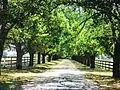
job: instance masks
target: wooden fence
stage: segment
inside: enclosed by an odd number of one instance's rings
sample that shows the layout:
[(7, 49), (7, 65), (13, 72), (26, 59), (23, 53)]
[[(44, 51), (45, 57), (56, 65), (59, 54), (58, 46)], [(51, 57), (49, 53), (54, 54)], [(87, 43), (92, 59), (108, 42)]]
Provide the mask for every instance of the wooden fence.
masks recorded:
[[(8, 68), (6, 67), (11, 68), (16, 67), (16, 59), (18, 58), (14, 57), (6, 57), (2, 58), (1, 62), (1, 66), (5, 68)], [(29, 64), (30, 57), (29, 56), (25, 56), (23, 57), (22, 58), (22, 66), (28, 66)], [(34, 63), (36, 59), (36, 58), (35, 56), (34, 59)]]
[(103, 69), (110, 70), (114, 69), (113, 68), (113, 61), (109, 61), (101, 60), (95, 60), (95, 65)]

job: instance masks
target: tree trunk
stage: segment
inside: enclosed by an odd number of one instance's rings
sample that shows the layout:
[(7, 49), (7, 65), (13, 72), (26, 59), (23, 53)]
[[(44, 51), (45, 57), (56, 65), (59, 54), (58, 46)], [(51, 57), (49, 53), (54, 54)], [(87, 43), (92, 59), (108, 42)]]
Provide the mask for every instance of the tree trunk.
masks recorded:
[(59, 59), (59, 56), (55, 54), (54, 56), (53, 54), (52, 60), (56, 60)]
[(52, 58), (52, 55), (50, 53), (48, 56), (48, 62), (51, 62)]
[(4, 44), (5, 40), (1, 39), (0, 42), (0, 61), (2, 58), (4, 48)]
[(30, 57), (30, 59), (29, 66), (33, 66), (34, 60), (34, 53), (30, 52), (29, 51)]
[(43, 54), (42, 55), (42, 63), (45, 63), (45, 56), (47, 55)]
[(38, 53), (38, 62), (36, 63), (40, 64), (41, 55), (39, 51)]
[(115, 44), (114, 50), (113, 63), (113, 77), (117, 79), (120, 79), (120, 41), (118, 39)]
[(21, 43), (17, 43), (16, 45), (17, 57), (16, 65), (16, 69), (22, 69), (22, 59), (23, 53)]
[(1, 74), (1, 61), (3, 53), (4, 45), (6, 37), (8, 33), (9, 29), (6, 29), (7, 22), (8, 8), (8, 0), (3, 0), (1, 1), (2, 5), (1, 3), (0, 17), (0, 76)]
[(87, 58), (87, 66), (90, 66), (90, 62), (91, 62), (89, 55)]
[(4, 39), (0, 39), (0, 76), (1, 74), (1, 61), (3, 53), (4, 45), (5, 40)]
[(87, 57), (87, 66), (90, 66), (91, 61), (90, 56), (89, 54)]
[(20, 53), (19, 52), (18, 50), (17, 55), (17, 60), (16, 65), (16, 69), (22, 69), (22, 56), (24, 56)]
[(93, 54), (91, 57), (91, 67), (89, 68), (95, 68), (95, 56)]

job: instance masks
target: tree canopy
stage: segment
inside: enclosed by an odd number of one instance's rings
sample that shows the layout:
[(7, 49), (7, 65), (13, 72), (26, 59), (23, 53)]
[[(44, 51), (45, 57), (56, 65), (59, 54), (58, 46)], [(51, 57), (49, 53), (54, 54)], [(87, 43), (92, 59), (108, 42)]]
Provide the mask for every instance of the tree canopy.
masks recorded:
[(45, 55), (52, 55), (56, 54), (59, 55), (64, 58), (67, 57), (72, 57), (72, 55), (80, 55), (84, 56), (90, 54), (88, 55), (96, 57), (95, 56), (103, 53), (112, 57), (114, 61), (113, 68), (113, 76), (117, 78), (118, 77), (120, 77), (119, 74), (120, 54), (119, 56), (120, 50), (120, 16), (120, 4), (119, 0), (64, 0), (8, 0), (2, 0), (0, 3), (0, 59), (2, 56), (3, 48), (5, 41), (9, 44), (13, 44), (16, 45), (17, 54), (19, 58), (18, 59), (18, 67), (21, 67), (21, 58), (23, 54), (29, 52), (31, 56), (33, 54), (36, 52), (40, 52)]

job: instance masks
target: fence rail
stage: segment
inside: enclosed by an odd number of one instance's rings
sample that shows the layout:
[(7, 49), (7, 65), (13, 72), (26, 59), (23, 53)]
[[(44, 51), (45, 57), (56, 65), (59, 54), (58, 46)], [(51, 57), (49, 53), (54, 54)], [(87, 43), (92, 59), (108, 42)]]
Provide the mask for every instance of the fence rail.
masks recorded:
[[(5, 68), (5, 67), (8, 68), (6, 67), (11, 68), (16, 67), (16, 63), (17, 59), (16, 57), (3, 57), (1, 60), (1, 66)], [(22, 66), (28, 66), (29, 64), (30, 57), (29, 56), (25, 56), (23, 57), (22, 58)], [(36, 58), (34, 56), (34, 62)]]
[(113, 69), (113, 61), (109, 61), (101, 60), (95, 60), (95, 65), (102, 68), (102, 69), (111, 70)]

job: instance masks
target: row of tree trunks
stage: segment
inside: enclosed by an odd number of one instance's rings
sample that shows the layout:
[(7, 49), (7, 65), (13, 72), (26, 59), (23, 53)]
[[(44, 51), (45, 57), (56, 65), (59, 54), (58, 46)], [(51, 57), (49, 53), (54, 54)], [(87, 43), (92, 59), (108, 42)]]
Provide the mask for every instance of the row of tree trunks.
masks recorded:
[[(22, 69), (22, 58), (24, 53), (23, 53), (21, 44), (19, 43), (16, 44), (17, 58), (16, 69)], [(33, 52), (29, 52), (30, 57), (29, 66), (33, 66), (34, 64), (34, 53)], [(38, 64), (40, 64), (41, 54), (42, 53), (38, 52)], [(42, 63), (45, 63), (45, 58), (46, 54), (42, 54)], [(51, 62), (52, 56), (50, 53), (48, 56), (48, 62)]]
[[(45, 61), (46, 54), (42, 54), (44, 53), (40, 54), (42, 53), (38, 52), (38, 62), (36, 63), (40, 64), (41, 62), (41, 55), (42, 55), (42, 63), (46, 63), (46, 59)], [(48, 54), (48, 62), (51, 62), (52, 58), (52, 54)]]
[(76, 57), (76, 55), (72, 57), (72, 59), (77, 61), (85, 65), (90, 66), (90, 68), (93, 68), (94, 70), (95, 66), (95, 55), (91, 55), (81, 56), (77, 55)]
[[(29, 52), (30, 56), (30, 59), (29, 66), (33, 66), (34, 58), (34, 53), (30, 52), (32, 53)], [(41, 57), (41, 53), (39, 51), (38, 53), (38, 57), (37, 64), (38, 64), (42, 63), (40, 62), (41, 60), (40, 61)], [(43, 64), (46, 63), (45, 56), (46, 58), (46, 54), (42, 54), (42, 62)], [(52, 58), (52, 55), (50, 53), (48, 56), (48, 62), (51, 62)]]

